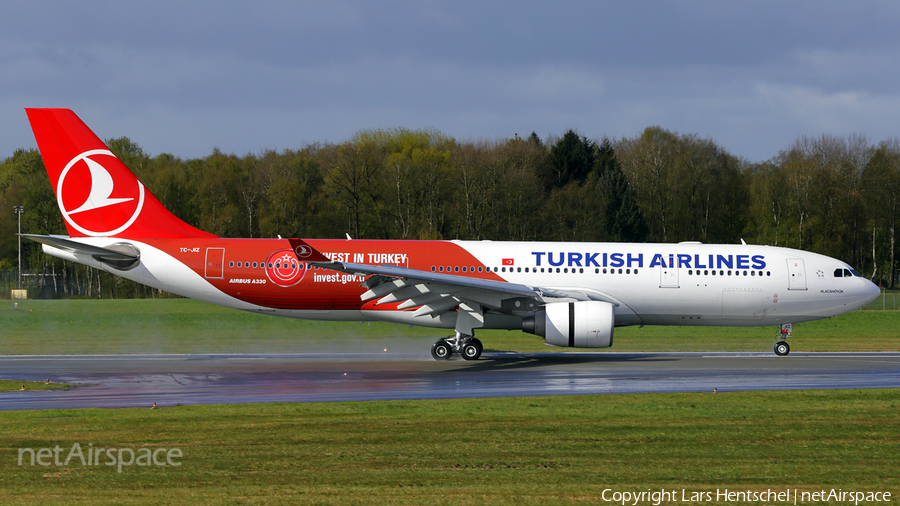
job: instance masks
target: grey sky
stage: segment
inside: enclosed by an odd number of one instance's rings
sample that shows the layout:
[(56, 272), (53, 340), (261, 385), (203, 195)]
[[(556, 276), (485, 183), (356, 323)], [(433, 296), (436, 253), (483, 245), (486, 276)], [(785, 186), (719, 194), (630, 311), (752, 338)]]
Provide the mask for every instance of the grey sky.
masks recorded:
[(239, 154), (298, 147), (311, 142), (341, 142), (362, 128), (433, 127), (459, 139), (506, 138), (516, 134), (560, 135), (570, 128), (593, 138), (633, 136), (652, 125), (711, 138), (732, 153), (754, 162), (769, 159), (799, 136), (865, 134), (872, 143), (900, 135), (895, 118), (900, 115), (899, 36), (900, 4), (889, 2), (496, 2), (473, 2), (145, 2), (5, 2), (0, 5), (0, 159), (10, 156), (15, 148), (35, 146), (23, 107), (69, 107), (103, 138), (129, 136), (153, 156), (165, 151), (186, 158), (207, 156), (214, 147)]

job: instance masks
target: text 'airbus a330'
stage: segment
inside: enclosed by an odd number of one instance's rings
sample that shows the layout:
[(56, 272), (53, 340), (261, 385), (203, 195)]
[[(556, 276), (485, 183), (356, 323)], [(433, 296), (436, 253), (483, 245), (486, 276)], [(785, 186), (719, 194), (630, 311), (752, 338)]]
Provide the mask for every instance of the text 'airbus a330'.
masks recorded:
[(46, 254), (98, 268), (148, 286), (235, 309), (300, 319), (355, 321), (379, 321), (456, 330), (453, 336), (437, 341), (431, 349), (434, 359), (449, 359), (454, 352), (471, 361), (480, 357), (483, 345), (474, 336), (476, 328), (520, 330), (542, 336), (547, 344), (560, 347), (605, 348), (613, 344), (614, 327), (632, 325), (781, 326), (774, 352), (786, 356), (790, 349), (786, 341), (793, 324), (836, 316), (859, 308), (879, 296), (879, 289), (844, 262), (818, 254), (786, 248), (744, 245), (430, 241), (290, 239), (225, 239), (197, 230), (168, 211), (72, 111), (65, 109), (26, 109), (69, 236), (25, 235), (41, 243)]

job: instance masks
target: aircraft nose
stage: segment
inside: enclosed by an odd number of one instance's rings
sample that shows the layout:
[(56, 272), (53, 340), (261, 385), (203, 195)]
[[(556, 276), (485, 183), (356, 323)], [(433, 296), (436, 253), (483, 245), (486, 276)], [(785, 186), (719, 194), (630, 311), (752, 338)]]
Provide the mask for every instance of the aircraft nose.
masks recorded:
[(865, 285), (862, 291), (862, 294), (864, 298), (862, 302), (862, 306), (870, 303), (877, 299), (881, 294), (880, 288), (869, 280), (863, 279)]

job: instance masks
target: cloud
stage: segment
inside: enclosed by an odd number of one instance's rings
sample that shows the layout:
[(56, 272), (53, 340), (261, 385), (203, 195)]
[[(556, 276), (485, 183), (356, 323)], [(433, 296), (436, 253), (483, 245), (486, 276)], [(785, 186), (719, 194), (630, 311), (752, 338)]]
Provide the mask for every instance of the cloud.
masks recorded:
[(458, 138), (499, 138), (530, 133), (561, 135), (568, 127), (592, 137), (633, 135), (650, 125), (711, 137), (731, 152), (754, 161), (768, 159), (801, 135), (864, 133), (877, 140), (897, 135), (893, 119), (899, 114), (896, 25), (900, 7), (891, 2), (750, 2), (630, 2), (619, 4), (579, 1), (550, 4), (511, 4), (504, 2), (372, 2), (341, 1), (313, 4), (286, 2), (155, 2), (151, 4), (58, 1), (37, 6), (29, 2), (8, 2), (0, 28), (0, 158), (18, 147), (35, 147), (22, 107), (55, 106), (72, 108), (103, 137), (130, 136), (152, 153), (170, 152), (183, 157), (206, 156), (213, 147), (237, 153), (301, 146), (303, 142), (344, 140), (360, 129), (397, 126), (437, 128)]

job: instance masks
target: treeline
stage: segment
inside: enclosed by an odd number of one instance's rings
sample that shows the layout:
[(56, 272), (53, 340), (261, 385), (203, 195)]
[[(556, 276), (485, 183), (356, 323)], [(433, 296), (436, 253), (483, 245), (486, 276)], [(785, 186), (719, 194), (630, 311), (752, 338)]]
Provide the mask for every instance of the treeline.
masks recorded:
[[(417, 239), (596, 241), (750, 243), (800, 248), (843, 259), (877, 282), (893, 288), (897, 275), (895, 227), (900, 213), (900, 145), (895, 139), (871, 146), (863, 136), (801, 138), (767, 162), (753, 164), (739, 159), (711, 140), (652, 127), (631, 138), (595, 141), (571, 131), (545, 141), (534, 135), (498, 141), (458, 141), (436, 130), (384, 129), (361, 131), (341, 144), (311, 144), (299, 149), (238, 156), (215, 151), (205, 158), (184, 160), (165, 153), (152, 157), (128, 137), (108, 140), (109, 146), (167, 208), (192, 225), (224, 237), (273, 237)], [(21, 149), (0, 164), (0, 216), (0, 270), (16, 268), (15, 204), (25, 206), (21, 229), (26, 233), (66, 234), (39, 152)], [(81, 283), (64, 282), (63, 294), (145, 296), (140, 288), (116, 285), (103, 290), (103, 278), (41, 254), (38, 245), (22, 243), (25, 268), (33, 273), (64, 272), (66, 279), (83, 278)]]

